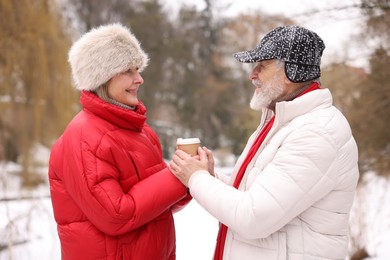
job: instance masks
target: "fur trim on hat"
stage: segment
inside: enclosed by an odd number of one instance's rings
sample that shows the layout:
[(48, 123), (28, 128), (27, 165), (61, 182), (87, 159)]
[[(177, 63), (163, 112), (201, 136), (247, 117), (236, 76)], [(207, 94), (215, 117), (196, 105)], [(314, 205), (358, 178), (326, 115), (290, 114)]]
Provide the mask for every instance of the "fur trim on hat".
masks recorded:
[(137, 68), (141, 72), (147, 65), (149, 60), (147, 55), (141, 48), (139, 42), (129, 29), (118, 23), (102, 26), (94, 28), (85, 34), (78, 40), (73, 45), (70, 49), (68, 60), (71, 66), (72, 74), (76, 89), (81, 90), (86, 90), (90, 91), (95, 90), (100, 86), (108, 81), (117, 74), (124, 72), (132, 68)]

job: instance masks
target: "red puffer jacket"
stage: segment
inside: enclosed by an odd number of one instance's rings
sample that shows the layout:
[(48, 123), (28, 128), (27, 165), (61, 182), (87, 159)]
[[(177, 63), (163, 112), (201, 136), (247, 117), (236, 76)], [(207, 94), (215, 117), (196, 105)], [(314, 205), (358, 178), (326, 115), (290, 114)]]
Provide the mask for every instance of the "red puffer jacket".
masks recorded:
[(62, 135), (53, 146), (50, 159), (49, 170), (50, 189), (54, 214), (58, 227), (58, 232), (61, 243), (62, 259), (66, 260), (111, 259), (154, 260), (175, 259), (175, 234), (172, 210), (183, 206), (189, 202), (190, 197), (186, 195), (186, 188), (171, 174), (162, 158), (161, 145), (155, 133), (146, 123), (146, 110), (141, 102), (135, 111), (127, 110), (105, 102), (92, 93), (83, 91), (81, 97), (82, 111), (76, 115)]

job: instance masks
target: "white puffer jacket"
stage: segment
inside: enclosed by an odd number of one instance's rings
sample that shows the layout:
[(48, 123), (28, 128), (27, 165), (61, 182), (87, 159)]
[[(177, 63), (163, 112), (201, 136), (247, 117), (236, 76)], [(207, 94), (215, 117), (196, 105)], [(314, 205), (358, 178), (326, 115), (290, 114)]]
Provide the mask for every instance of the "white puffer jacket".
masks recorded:
[(333, 106), (331, 93), (326, 89), (319, 89), (308, 93), (289, 102), (281, 102), (276, 105), (276, 115), (274, 124), (268, 135), (248, 167), (238, 190), (231, 186), (237, 172), (257, 135), (272, 115), (271, 111), (265, 110), (258, 128), (250, 138), (232, 173), (232, 179), (222, 175), (217, 176), (220, 180), (211, 176), (204, 171), (198, 171), (191, 178), (189, 184), (192, 195), (210, 214), (229, 227), (224, 250), (224, 260), (266, 260), (287, 259), (292, 260), (305, 259), (345, 259), (347, 253), (348, 237), (348, 219), (358, 178), (358, 150), (349, 125), (344, 116)]

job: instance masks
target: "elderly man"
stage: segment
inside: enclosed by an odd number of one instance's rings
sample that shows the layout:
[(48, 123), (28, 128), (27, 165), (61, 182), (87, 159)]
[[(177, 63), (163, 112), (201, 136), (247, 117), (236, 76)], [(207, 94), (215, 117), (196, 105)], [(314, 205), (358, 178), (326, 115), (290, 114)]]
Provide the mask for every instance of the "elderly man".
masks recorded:
[(250, 104), (251, 108), (263, 112), (258, 128), (251, 136), (230, 177), (214, 172), (214, 161), (211, 151), (204, 147), (198, 150), (199, 157), (192, 157), (182, 151), (177, 150), (170, 163), (171, 170), (180, 181), (188, 187), (194, 199), (221, 222), (214, 258), (215, 260), (304, 259), (346, 259), (348, 243), (348, 219), (359, 174), (358, 169), (358, 150), (349, 125), (346, 119), (338, 109), (332, 105), (332, 96), (329, 90), (320, 86), (320, 61), (325, 46), (322, 39), (314, 32), (298, 26), (281, 26), (269, 32), (253, 50), (236, 53), (234, 57), (240, 62), (257, 63), (249, 77), (255, 87), (255, 92)]

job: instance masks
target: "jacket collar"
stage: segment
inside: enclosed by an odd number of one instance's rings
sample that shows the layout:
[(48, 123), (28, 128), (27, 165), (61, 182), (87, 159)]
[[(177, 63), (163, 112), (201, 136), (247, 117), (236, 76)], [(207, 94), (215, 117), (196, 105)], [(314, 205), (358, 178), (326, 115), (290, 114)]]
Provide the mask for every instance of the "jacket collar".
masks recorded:
[[(309, 92), (290, 101), (284, 101), (276, 103), (275, 112), (275, 125), (279, 125), (288, 122), (297, 117), (317, 109), (326, 108), (332, 106), (333, 100), (331, 93), (328, 89), (317, 89), (317, 90)], [(262, 117), (261, 121), (260, 126), (269, 120), (274, 114), (272, 110), (267, 109), (263, 109), (262, 113)]]
[(81, 93), (80, 102), (84, 110), (97, 116), (104, 119), (112, 124), (116, 125), (117, 127), (131, 130), (136, 131), (141, 131), (145, 123), (146, 119), (146, 109), (142, 102), (139, 103), (134, 111), (117, 106), (106, 102), (101, 99), (96, 95), (88, 91), (82, 91)]

